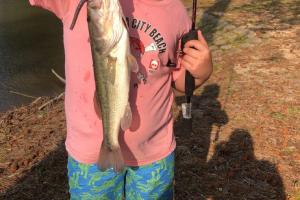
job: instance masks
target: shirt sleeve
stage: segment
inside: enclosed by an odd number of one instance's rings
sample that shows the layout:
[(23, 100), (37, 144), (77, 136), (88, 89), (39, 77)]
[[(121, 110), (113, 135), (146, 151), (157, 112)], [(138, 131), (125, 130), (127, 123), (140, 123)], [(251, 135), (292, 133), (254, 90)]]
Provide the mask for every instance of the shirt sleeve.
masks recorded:
[(62, 20), (64, 20), (63, 19), (67, 13), (70, 7), (70, 0), (29, 0), (29, 1), (32, 6), (36, 6), (41, 7), (48, 10), (53, 13), (59, 18)]
[(182, 16), (181, 19), (180, 28), (178, 36), (178, 40), (176, 55), (177, 60), (176, 67), (173, 71), (172, 73), (172, 77), (173, 81), (176, 81), (181, 74), (185, 72), (185, 70), (181, 65), (182, 58), (181, 53), (181, 39), (184, 34), (188, 32), (191, 28), (191, 20), (186, 11), (185, 9), (184, 12), (181, 16)]

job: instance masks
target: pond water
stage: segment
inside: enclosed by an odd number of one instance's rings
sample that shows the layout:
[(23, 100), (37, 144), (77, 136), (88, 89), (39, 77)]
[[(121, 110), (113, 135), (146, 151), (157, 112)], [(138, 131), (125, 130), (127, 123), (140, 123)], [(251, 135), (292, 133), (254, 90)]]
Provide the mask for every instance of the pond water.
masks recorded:
[(62, 39), (62, 29), (60, 21), (54, 15), (47, 11), (30, 6), (27, 0), (1, 0), (0, 3), (0, 112), (32, 101), (34, 99), (15, 94), (14, 92), (22, 93), (28, 95), (36, 97), (43, 96), (53, 96), (63, 91), (64, 86), (51, 72), (51, 68), (64, 77), (64, 55)]

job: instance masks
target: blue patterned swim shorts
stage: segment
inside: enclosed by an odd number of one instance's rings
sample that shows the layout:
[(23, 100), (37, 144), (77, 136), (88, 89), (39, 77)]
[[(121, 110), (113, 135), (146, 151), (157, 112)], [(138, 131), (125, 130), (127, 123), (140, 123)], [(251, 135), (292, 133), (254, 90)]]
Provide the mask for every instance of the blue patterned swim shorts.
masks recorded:
[(161, 160), (148, 165), (136, 167), (126, 167), (121, 173), (117, 173), (110, 169), (103, 172), (99, 170), (96, 164), (82, 164), (70, 157), (68, 159), (68, 166), (69, 188), (71, 200), (121, 200), (125, 198), (127, 200), (172, 200), (173, 198), (174, 159), (174, 153)]

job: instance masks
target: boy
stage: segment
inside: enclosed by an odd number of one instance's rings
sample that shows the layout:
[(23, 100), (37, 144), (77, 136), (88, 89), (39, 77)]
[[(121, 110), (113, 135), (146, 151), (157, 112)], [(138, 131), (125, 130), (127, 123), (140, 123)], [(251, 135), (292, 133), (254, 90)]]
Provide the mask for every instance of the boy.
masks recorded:
[(72, 32), (69, 28), (79, 0), (30, 0), (30, 4), (39, 6), (49, 10), (62, 20), (64, 33), (66, 88), (65, 97), (65, 107), (67, 123), (67, 131), (66, 148), (69, 154), (68, 165), (68, 173), (71, 199), (123, 199), (169, 199), (173, 199), (174, 158), (175, 140), (173, 134), (173, 122), (171, 108), (174, 97), (171, 86), (172, 82), (177, 90), (184, 91), (184, 80), (185, 70), (189, 70), (195, 78), (197, 87), (207, 80), (212, 71), (212, 64), (210, 52), (201, 32), (198, 33), (199, 40), (194, 40), (187, 43), (183, 51), (185, 56), (179, 57), (176, 53), (181, 36), (190, 30), (190, 20), (180, 0), (120, 0), (129, 30), (131, 49), (132, 53), (136, 58), (139, 65), (138, 74), (132, 73), (130, 89), (130, 102), (133, 114), (133, 121), (129, 130), (121, 134), (119, 139), (126, 167), (121, 173), (117, 173), (110, 169), (103, 172), (98, 169), (96, 164), (103, 137), (102, 132), (101, 113), (97, 112), (98, 108), (94, 104), (95, 83), (93, 74), (92, 61), (88, 30), (86, 7), (82, 9), (77, 22), (76, 27)]

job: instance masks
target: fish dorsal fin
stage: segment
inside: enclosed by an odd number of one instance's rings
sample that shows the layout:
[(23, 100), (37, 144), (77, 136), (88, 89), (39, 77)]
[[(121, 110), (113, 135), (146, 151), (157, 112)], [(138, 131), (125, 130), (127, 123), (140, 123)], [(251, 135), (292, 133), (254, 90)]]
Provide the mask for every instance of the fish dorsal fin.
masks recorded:
[(121, 120), (121, 128), (124, 132), (125, 131), (130, 128), (132, 120), (132, 113), (131, 108), (129, 102), (126, 107), (124, 115), (122, 119)]
[(129, 54), (127, 57), (127, 62), (130, 67), (131, 71), (137, 73), (139, 71), (139, 67), (135, 57), (133, 55)]

